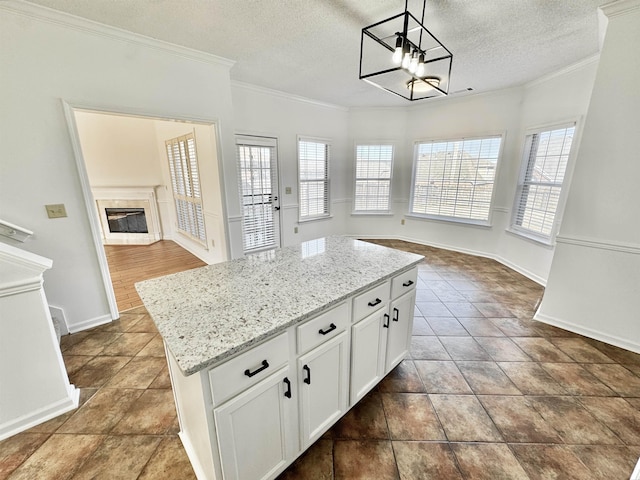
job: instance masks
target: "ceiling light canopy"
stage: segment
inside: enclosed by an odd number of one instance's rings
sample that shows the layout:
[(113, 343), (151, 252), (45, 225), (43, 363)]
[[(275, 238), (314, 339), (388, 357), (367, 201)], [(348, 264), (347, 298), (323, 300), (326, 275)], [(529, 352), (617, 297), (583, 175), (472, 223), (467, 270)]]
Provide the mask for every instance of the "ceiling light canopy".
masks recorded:
[(399, 14), (371, 25), (362, 29), (359, 78), (377, 87), (411, 101), (447, 95), (449, 90), (449, 83), (453, 54), (423, 25), (426, 1), (423, 0), (421, 22), (408, 11), (408, 0), (405, 0), (405, 11)]

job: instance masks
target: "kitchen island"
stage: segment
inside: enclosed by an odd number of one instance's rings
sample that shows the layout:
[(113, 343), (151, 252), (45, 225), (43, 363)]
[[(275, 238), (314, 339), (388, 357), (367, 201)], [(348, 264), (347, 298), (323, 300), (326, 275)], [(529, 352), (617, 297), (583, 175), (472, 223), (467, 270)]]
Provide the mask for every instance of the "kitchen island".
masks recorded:
[(208, 266), (138, 283), (136, 287), (164, 341), (180, 425), (180, 436), (199, 479), (268, 479), (277, 476), (401, 361), (407, 353), (411, 332), (418, 264), (422, 256), (343, 237), (326, 237), (290, 247), (254, 254), (241, 259)]

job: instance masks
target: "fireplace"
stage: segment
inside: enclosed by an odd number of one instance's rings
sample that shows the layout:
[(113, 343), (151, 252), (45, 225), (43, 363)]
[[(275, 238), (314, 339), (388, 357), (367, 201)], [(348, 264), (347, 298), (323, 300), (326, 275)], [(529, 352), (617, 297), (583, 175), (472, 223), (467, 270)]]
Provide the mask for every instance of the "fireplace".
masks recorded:
[(107, 217), (109, 231), (112, 233), (148, 233), (148, 230), (146, 220), (146, 216), (144, 208), (105, 208), (105, 213)]
[(120, 244), (135, 244), (148, 245), (161, 239), (161, 230), (155, 191), (155, 187), (94, 187), (92, 191), (95, 199), (102, 232), (103, 243), (107, 245)]

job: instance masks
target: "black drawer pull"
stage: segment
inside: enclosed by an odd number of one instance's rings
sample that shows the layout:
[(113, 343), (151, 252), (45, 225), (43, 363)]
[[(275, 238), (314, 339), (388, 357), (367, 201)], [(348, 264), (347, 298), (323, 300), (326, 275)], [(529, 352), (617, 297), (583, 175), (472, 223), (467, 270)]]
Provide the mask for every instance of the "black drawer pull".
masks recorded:
[(381, 303), (383, 301), (379, 298), (375, 298), (377, 299), (373, 302), (370, 302), (369, 301), (368, 306), (373, 307)]
[(383, 327), (385, 328), (389, 328), (389, 315), (385, 313), (384, 316), (385, 321), (383, 323)]
[(331, 323), (328, 329), (324, 330), (320, 329), (318, 333), (322, 335), (325, 335), (331, 332), (337, 328), (335, 324), (333, 323)]
[(408, 287), (414, 284), (415, 283), (411, 280), (407, 280), (409, 281), (403, 283), (402, 286), (404, 287)]
[(393, 321), (398, 322), (399, 318), (399, 310), (396, 308), (393, 309), (394, 312)]
[(252, 373), (249, 368), (244, 371), (245, 376), (252, 377), (257, 374), (269, 367), (269, 362), (268, 364), (267, 360), (263, 360), (261, 365), (263, 365), (254, 371)]
[(288, 398), (291, 398), (292, 394), (291, 393), (291, 383), (290, 381), (286, 376), (283, 380), (283, 382), (287, 385), (287, 389), (284, 393), (284, 396)]
[(304, 365), (303, 368), (307, 373), (307, 377), (305, 378), (304, 378), (303, 382), (309, 385), (310, 385), (311, 381), (311, 377), (310, 368), (309, 369), (308, 365)]

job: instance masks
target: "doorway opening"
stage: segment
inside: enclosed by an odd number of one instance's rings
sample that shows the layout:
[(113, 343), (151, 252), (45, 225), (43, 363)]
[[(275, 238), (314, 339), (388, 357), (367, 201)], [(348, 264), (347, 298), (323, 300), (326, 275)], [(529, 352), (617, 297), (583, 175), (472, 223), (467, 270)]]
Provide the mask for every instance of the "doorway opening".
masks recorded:
[[(224, 261), (229, 258), (222, 175), (217, 128), (215, 121), (172, 119), (65, 105), (80, 177), (95, 244), (112, 318), (117, 320), (119, 312), (142, 305), (132, 284), (138, 281), (208, 264)], [(167, 155), (166, 140), (190, 134), (194, 139), (200, 178), (198, 201), (202, 208), (203, 239), (194, 239), (181, 230), (176, 205), (178, 201), (175, 191), (175, 173)]]

